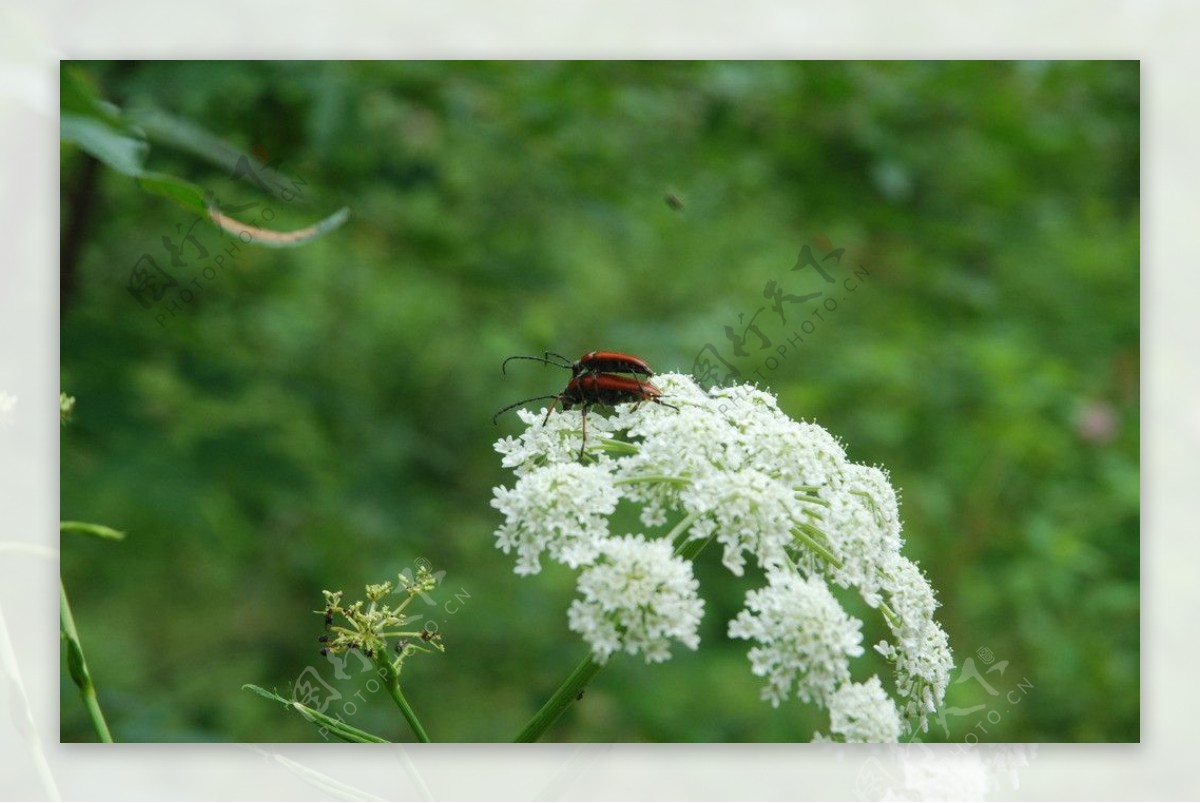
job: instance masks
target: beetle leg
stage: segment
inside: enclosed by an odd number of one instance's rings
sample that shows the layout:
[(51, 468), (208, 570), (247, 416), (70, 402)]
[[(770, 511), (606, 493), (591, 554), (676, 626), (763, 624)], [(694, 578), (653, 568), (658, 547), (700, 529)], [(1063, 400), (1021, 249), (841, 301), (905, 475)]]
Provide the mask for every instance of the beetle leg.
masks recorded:
[(555, 397), (554, 401), (551, 404), (543, 421), (543, 426), (545, 426), (549, 419), (550, 415), (558, 404), (561, 398)]
[(590, 405), (585, 404), (582, 408), (582, 436), (580, 453), (579, 457), (580, 463), (583, 460), (586, 443), (586, 419), (587, 411)]

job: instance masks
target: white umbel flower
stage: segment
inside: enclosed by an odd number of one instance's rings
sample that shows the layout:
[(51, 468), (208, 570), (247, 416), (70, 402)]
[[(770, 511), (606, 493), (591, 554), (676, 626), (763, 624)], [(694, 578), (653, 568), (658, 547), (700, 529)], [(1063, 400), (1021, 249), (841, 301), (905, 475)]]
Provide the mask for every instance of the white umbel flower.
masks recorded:
[[(620, 404), (611, 414), (589, 413), (584, 458), (580, 463), (580, 413), (576, 410), (552, 413), (520, 411), (526, 430), (495, 445), (517, 480), (513, 488), (496, 488), (493, 504), (506, 518), (495, 534), (499, 549), (516, 554), (517, 573), (537, 573), (543, 555), (581, 571), (580, 594), (569, 613), (572, 629), (582, 634), (599, 661), (621, 650), (641, 653), (650, 661), (667, 659), (671, 640), (693, 647), (701, 608), (688, 561), (673, 555), (675, 546), (691, 557), (711, 541), (720, 548), (723, 565), (739, 577), (755, 566), (768, 577), (768, 585), (747, 595), (745, 608), (729, 624), (729, 636), (752, 640), (749, 656), (753, 673), (767, 680), (762, 696), (776, 706), (791, 696), (828, 707), (840, 688), (837, 738), (884, 737), (893, 733), (881, 684), (850, 684), (849, 660), (862, 653), (860, 623), (842, 608), (826, 583), (855, 591), (886, 620), (892, 637), (875, 648), (895, 665), (895, 685), (904, 715), (921, 722), (943, 699), (952, 663), (946, 634), (933, 618), (937, 600), (920, 570), (904, 557), (897, 497), (884, 470), (849, 462), (840, 442), (817, 424), (793, 420), (781, 411), (774, 395), (748, 385), (704, 391), (686, 374), (662, 374), (652, 377), (665, 403)], [(637, 510), (646, 536), (612, 539), (608, 521), (621, 501)], [(638, 603), (650, 594), (647, 578), (660, 578), (654, 603)]]
[(828, 537), (831, 549), (841, 562), (841, 567), (831, 567), (829, 573), (834, 582), (844, 588), (855, 587), (871, 607), (878, 607), (882, 600), (881, 589), (886, 585), (885, 570), (899, 552), (901, 545), (901, 530), (896, 495), (885, 473), (878, 468), (852, 464), (846, 466), (842, 476), (829, 487), (825, 496), (829, 504), (820, 521), (820, 528)]
[(698, 584), (693, 575), (691, 563), (672, 554), (671, 545), (665, 540), (646, 541), (641, 535), (628, 535), (603, 542), (600, 559), (580, 575), (577, 587), (582, 598), (574, 600), (567, 613), (570, 629), (581, 634), (592, 649), (595, 660), (603, 664), (614, 652), (641, 653), (648, 663), (670, 659), (670, 643), (675, 640), (694, 650), (699, 644), (698, 627), (703, 613), (703, 601), (697, 596)]
[(947, 634), (933, 618), (934, 611), (938, 605), (932, 588), (918, 566), (909, 560), (896, 554), (885, 570), (886, 595), (895, 619), (889, 618), (888, 624), (896, 640), (894, 644), (885, 641), (876, 646), (876, 650), (895, 663), (897, 691), (908, 700), (904, 708), (905, 714), (914, 719), (921, 719), (923, 728), (928, 728), (923, 717), (935, 711), (943, 699), (953, 665)]
[(865, 683), (848, 683), (841, 686), (831, 697), (829, 703), (831, 733), (840, 736), (842, 741), (849, 743), (893, 743), (898, 741), (903, 732), (903, 725), (895, 705), (885, 692), (878, 677), (873, 676)]
[[(518, 416), (528, 427), (518, 438), (503, 438), (496, 442), (495, 449), (503, 456), (502, 466), (514, 469), (515, 476), (520, 477), (540, 467), (557, 464), (577, 464), (580, 441), (582, 437), (582, 414), (577, 411), (563, 411), (546, 419), (546, 412), (544, 407), (538, 414), (522, 409), (517, 411)], [(594, 443), (611, 432), (611, 423), (602, 416), (592, 415), (588, 417), (589, 440)]]
[(792, 540), (791, 529), (798, 511), (794, 492), (786, 485), (755, 469), (746, 469), (738, 472), (712, 472), (695, 480), (680, 495), (681, 505), (687, 512), (710, 518), (716, 525), (712, 532), (724, 549), (723, 564), (736, 575), (741, 576), (744, 570), (746, 551), (755, 556), (760, 566), (770, 569), (782, 569), (787, 562), (786, 548)]
[(495, 487), (492, 505), (505, 515), (506, 521), (496, 532), (497, 546), (506, 553), (517, 552), (516, 574), (533, 574), (540, 571), (540, 555), (547, 550), (552, 558), (573, 568), (591, 562), (597, 555), (601, 544), (608, 534), (608, 517), (616, 508), (618, 496), (611, 474), (601, 465), (587, 466), (576, 463), (559, 463), (532, 470), (520, 478), (513, 489)]
[(753, 674), (768, 679), (761, 695), (776, 707), (794, 691), (801, 700), (826, 705), (831, 694), (850, 678), (849, 659), (863, 654), (861, 622), (846, 613), (820, 578), (816, 576), (805, 578), (793, 573), (775, 572), (768, 575), (768, 587), (748, 592), (744, 609), (729, 625), (729, 636), (758, 642), (749, 652)]

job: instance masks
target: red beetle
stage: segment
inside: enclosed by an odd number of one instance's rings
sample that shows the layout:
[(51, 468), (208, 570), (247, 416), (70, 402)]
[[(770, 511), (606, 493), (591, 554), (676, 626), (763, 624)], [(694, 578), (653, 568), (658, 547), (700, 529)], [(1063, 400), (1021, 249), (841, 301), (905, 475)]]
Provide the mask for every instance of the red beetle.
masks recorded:
[(583, 439), (579, 453), (582, 460), (586, 443), (586, 417), (588, 409), (596, 404), (611, 407), (624, 403), (639, 403), (649, 401), (678, 410), (675, 406), (661, 400), (662, 391), (651, 383), (607, 373), (585, 374), (573, 376), (562, 393), (529, 398), (508, 406), (496, 413), (493, 419), (494, 424), (502, 413), (533, 401), (554, 399), (543, 421), (543, 426), (557, 405), (561, 404), (565, 411), (575, 406), (581, 406)]
[[(547, 351), (544, 357), (522, 356), (514, 356), (506, 359), (502, 367), (502, 372), (506, 372), (507, 362), (513, 359), (524, 359), (542, 362), (546, 364), (569, 369), (574, 377), (586, 374), (596, 376), (607, 373), (632, 374), (636, 377), (642, 376), (649, 377), (656, 374), (644, 360), (633, 355), (607, 351), (595, 351), (585, 354), (578, 360), (573, 362), (568, 358), (560, 354)], [(559, 362), (551, 361), (550, 357), (556, 358)]]

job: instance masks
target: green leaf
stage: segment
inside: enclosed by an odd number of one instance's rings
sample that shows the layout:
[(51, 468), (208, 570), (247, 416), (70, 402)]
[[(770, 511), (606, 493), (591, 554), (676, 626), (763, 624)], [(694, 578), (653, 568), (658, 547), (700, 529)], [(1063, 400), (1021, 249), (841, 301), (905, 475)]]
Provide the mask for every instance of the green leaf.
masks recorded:
[(111, 168), (125, 175), (136, 177), (143, 174), (143, 163), (149, 148), (146, 142), (123, 132), (102, 119), (64, 112), (60, 120), (60, 137), (65, 141), (73, 143)]
[(67, 637), (67, 661), (70, 675), (76, 686), (85, 691), (89, 688), (90, 682), (81, 648), (75, 639)]
[[(275, 248), (289, 248), (306, 244), (340, 227), (349, 218), (349, 209), (344, 207), (310, 226), (290, 231), (277, 231), (250, 226), (224, 214), (212, 204), (209, 193), (192, 182), (162, 173), (147, 171), (144, 166), (149, 147), (141, 128), (136, 126), (116, 107), (101, 100), (93, 86), (78, 71), (66, 70), (62, 76), (60, 134), (62, 140), (72, 143), (121, 174), (135, 178), (146, 191), (169, 199), (201, 217), (207, 217), (219, 228), (240, 238), (243, 243)], [(143, 109), (137, 115), (138, 122), (144, 123), (156, 138), (232, 170), (244, 155), (212, 134), (186, 121), (155, 110)], [(258, 170), (278, 185), (294, 182), (270, 168), (255, 163)]]
[(385, 739), (353, 727), (344, 722), (328, 716), (297, 701), (288, 699), (253, 684), (243, 684), (242, 689), (256, 693), (263, 697), (283, 704), (295, 710), (309, 721), (320, 725), (339, 738), (347, 742), (364, 743), (388, 743)]
[(320, 725), (344, 741), (358, 743), (387, 743), (387, 740), (356, 728), (340, 720), (328, 716), (298, 702), (294, 702), (290, 705), (306, 719)]
[(60, 114), (72, 114), (97, 119), (123, 132), (136, 135), (137, 133), (115, 105), (103, 100), (98, 90), (86, 74), (75, 68), (63, 69), (60, 78)]
[(209, 217), (209, 203), (204, 190), (191, 182), (161, 173), (144, 173), (139, 179), (139, 185), (148, 192), (167, 198), (201, 217)]
[(187, 119), (177, 117), (159, 109), (150, 107), (142, 107), (126, 111), (128, 118), (145, 132), (146, 137), (155, 143), (173, 147), (202, 159), (232, 174), (236, 172), (243, 160), (247, 161), (257, 175), (262, 176), (271, 192), (277, 196), (279, 186), (294, 186), (297, 182), (288, 176), (254, 159), (219, 137)]
[(107, 539), (114, 540), (122, 540), (126, 537), (125, 533), (103, 525), (83, 522), (69, 521), (60, 521), (60, 532), (78, 532), (96, 536)]
[(265, 698), (279, 702), (285, 705), (290, 705), (291, 701), (283, 698), (277, 694), (266, 690), (254, 684), (244, 684), (241, 689), (253, 692)]

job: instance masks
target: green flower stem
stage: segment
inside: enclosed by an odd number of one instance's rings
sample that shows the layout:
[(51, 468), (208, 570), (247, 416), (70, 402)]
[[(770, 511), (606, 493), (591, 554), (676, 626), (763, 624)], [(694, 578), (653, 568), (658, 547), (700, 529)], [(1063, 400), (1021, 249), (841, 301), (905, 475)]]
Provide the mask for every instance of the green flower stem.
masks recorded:
[(385, 672), (385, 678), (389, 693), (411, 727), (419, 742), (428, 743), (432, 741), (421, 724), (414, 711), (404, 696), (400, 687), (400, 674), (385, 656), (379, 656), (375, 663)]
[(834, 568), (842, 568), (842, 562), (814, 537), (820, 533), (808, 523), (801, 523), (791, 530), (794, 536)]
[[(822, 545), (816, 538), (821, 533), (805, 522), (793, 529), (793, 535), (816, 553), (820, 557), (835, 568), (842, 568), (842, 562)], [(890, 627), (894, 630), (900, 627), (902, 623), (897, 614), (885, 603), (880, 602), (879, 609)]]
[(885, 618), (893, 629), (898, 629), (902, 623), (898, 616), (891, 609), (887, 604), (881, 602), (880, 609)]
[(873, 498), (869, 493), (859, 490), (851, 490), (850, 493), (864, 499), (870, 509), (876, 524), (882, 526), (885, 522), (884, 518), (880, 512), (878, 506)]
[(60, 626), (67, 643), (68, 654), (67, 658), (70, 675), (79, 689), (90, 719), (101, 741), (111, 743), (113, 739), (103, 715), (87, 665), (68, 601), (64, 586), (60, 579)]
[(614, 485), (630, 485), (642, 483), (667, 483), (685, 485), (691, 481), (687, 478), (664, 475), (640, 475), (642, 476), (627, 477), (614, 480)]
[(600, 438), (600, 442), (605, 451), (629, 454), (636, 454), (640, 451), (637, 445), (628, 442), (615, 439), (605, 438)]
[(96, 536), (112, 540), (123, 540), (125, 537), (125, 533), (106, 526), (92, 523), (71, 521), (60, 521), (60, 532), (79, 532)]
[[(583, 689), (601, 669), (602, 665), (595, 662), (589, 652), (514, 740), (518, 743), (537, 742), (545, 732), (581, 694)], [(675, 547), (675, 554), (691, 562), (713, 538), (703, 540), (684, 540)], [(683, 537), (690, 526), (698, 519), (700, 514), (693, 513), (681, 520), (666, 537), (673, 543)]]
[[(715, 537), (715, 531), (707, 539), (701, 540), (684, 540), (675, 547), (674, 553), (685, 560), (693, 562), (700, 553)], [(677, 525), (676, 530), (681, 530), (685, 525), (690, 526), (698, 516), (698, 514), (693, 514)]]
[(590, 651), (513, 741), (520, 743), (529, 743), (538, 741), (546, 731), (578, 696), (595, 675), (603, 667), (594, 661)]
[(700, 513), (691, 513), (679, 522), (668, 534), (666, 540), (670, 541), (673, 545), (673, 550), (675, 554), (679, 555), (687, 542), (684, 538), (686, 532), (699, 517)]

